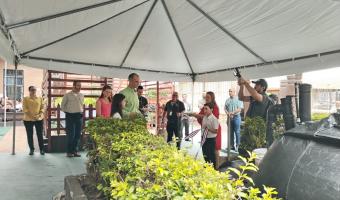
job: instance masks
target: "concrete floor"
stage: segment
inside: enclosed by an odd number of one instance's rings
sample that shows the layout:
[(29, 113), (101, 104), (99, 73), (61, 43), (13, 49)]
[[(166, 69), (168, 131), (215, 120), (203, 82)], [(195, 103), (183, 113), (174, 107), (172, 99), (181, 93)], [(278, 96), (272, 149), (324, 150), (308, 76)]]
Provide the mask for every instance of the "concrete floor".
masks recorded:
[[(34, 134), (34, 140), (36, 148), (36, 152), (34, 156), (29, 156), (26, 134), (23, 126), (20, 123), (17, 127), (16, 142), (16, 155), (11, 155), (12, 149), (12, 137), (13, 139), (12, 129), (0, 139), (0, 200), (45, 200), (52, 199), (52, 197), (63, 190), (64, 184), (64, 177), (70, 175), (75, 175), (85, 173), (86, 169), (85, 163), (87, 159), (85, 153), (82, 153), (82, 158), (67, 158), (64, 153), (46, 153), (45, 156), (41, 156), (38, 151), (36, 136)], [(197, 134), (191, 142), (183, 141), (181, 148), (186, 150), (189, 154), (194, 156), (197, 154), (199, 159), (202, 159), (202, 152), (200, 146), (200, 134)], [(225, 123), (221, 123), (222, 127), (222, 149), (226, 148), (227, 144), (226, 129)], [(195, 130), (199, 128), (199, 125), (195, 123), (193, 128), (192, 126), (189, 130)]]
[(82, 153), (82, 158), (67, 158), (64, 153), (45, 154), (45, 156), (41, 156), (37, 151), (34, 156), (30, 156), (26, 153), (20, 153), (13, 155), (6, 153), (0, 153), (0, 200), (48, 200), (53, 198), (51, 197), (64, 190), (63, 189), (64, 185), (64, 177), (70, 175), (75, 175), (85, 173), (86, 154)]

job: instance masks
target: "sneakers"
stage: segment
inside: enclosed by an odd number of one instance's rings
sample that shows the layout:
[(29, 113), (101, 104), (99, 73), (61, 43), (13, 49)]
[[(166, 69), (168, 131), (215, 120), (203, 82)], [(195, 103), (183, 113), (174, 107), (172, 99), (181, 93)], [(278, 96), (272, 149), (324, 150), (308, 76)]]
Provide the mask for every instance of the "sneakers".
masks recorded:
[(44, 150), (40, 150), (40, 154), (43, 155), (45, 155), (45, 151)]
[(78, 153), (76, 152), (74, 153), (67, 153), (66, 156), (69, 157), (80, 157), (82, 156)]
[(71, 153), (67, 153), (66, 156), (67, 157), (73, 157), (75, 156)]
[(76, 152), (72, 155), (75, 157), (80, 157), (82, 156), (78, 153)]
[(34, 153), (34, 150), (30, 150), (29, 154), (31, 157)]

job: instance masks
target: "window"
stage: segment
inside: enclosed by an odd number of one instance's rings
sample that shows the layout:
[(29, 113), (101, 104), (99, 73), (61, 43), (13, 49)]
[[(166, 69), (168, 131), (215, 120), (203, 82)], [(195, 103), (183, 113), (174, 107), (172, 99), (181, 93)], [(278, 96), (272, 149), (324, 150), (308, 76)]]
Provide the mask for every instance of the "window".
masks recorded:
[(3, 70), (4, 72), (4, 79), (6, 78), (6, 95), (10, 100), (17, 99), (15, 100), (23, 99), (24, 83), (24, 74), (23, 70), (17, 70), (17, 86), (16, 97), (14, 97), (14, 92), (15, 86), (14, 88), (15, 82), (15, 70), (11, 69), (7, 69), (7, 73), (5, 75), (5, 70)]

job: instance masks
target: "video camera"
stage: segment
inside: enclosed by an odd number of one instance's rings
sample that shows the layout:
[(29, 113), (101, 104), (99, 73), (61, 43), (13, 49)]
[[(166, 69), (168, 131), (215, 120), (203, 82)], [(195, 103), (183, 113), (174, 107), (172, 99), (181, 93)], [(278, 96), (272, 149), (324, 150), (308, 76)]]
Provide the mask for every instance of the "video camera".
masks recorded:
[(234, 76), (238, 78), (241, 78), (241, 74), (240, 73), (239, 68), (234, 68)]

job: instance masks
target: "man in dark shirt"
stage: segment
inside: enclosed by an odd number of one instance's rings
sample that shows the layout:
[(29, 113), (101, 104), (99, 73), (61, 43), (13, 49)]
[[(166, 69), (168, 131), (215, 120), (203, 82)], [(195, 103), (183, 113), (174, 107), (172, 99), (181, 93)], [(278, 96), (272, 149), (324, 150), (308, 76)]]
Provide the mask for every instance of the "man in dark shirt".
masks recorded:
[(172, 95), (172, 99), (166, 103), (163, 114), (162, 123), (164, 123), (164, 119), (166, 115), (167, 117), (167, 126), (166, 128), (168, 133), (167, 142), (173, 141), (172, 140), (174, 133), (177, 140), (177, 148), (180, 149), (181, 140), (182, 138), (181, 131), (179, 130), (181, 126), (181, 118), (185, 109), (184, 103), (178, 100), (178, 94), (179, 93), (175, 92)]
[(143, 115), (145, 117), (147, 116), (148, 102), (146, 98), (142, 96), (143, 94), (143, 86), (138, 86), (137, 91), (139, 102), (139, 109), (140, 111)]
[[(251, 82), (255, 84), (254, 88), (250, 85), (250, 81), (246, 80), (242, 77), (238, 79), (238, 83), (240, 87), (239, 94), (238, 92), (239, 99), (246, 102), (250, 102), (250, 104), (246, 114), (246, 117), (254, 117), (258, 116), (263, 118), (266, 121), (267, 111), (270, 101), (266, 93), (266, 92), (268, 85), (266, 81), (267, 80), (261, 79)], [(250, 96), (244, 96), (244, 87), (250, 94)]]

